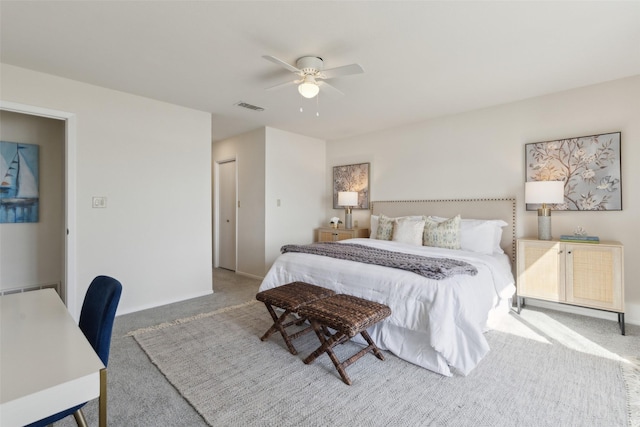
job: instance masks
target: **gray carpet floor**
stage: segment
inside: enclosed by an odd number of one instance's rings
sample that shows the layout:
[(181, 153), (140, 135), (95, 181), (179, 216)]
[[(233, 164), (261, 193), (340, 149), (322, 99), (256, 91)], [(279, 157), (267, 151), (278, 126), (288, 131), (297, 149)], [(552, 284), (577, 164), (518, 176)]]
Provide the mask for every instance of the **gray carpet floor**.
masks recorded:
[[(117, 317), (114, 327), (109, 364), (108, 391), (109, 409), (108, 420), (110, 426), (207, 426), (205, 422), (150, 361), (147, 356), (128, 332), (246, 302), (255, 297), (260, 281), (236, 275), (232, 272), (215, 269), (213, 282), (214, 294), (207, 296), (138, 312)], [(519, 328), (524, 336), (532, 330), (553, 340), (563, 340), (575, 348), (597, 353), (612, 355), (638, 360), (640, 356), (640, 326), (627, 325), (627, 336), (621, 336), (616, 322), (548, 310), (529, 308), (524, 310), (521, 316), (512, 316), (516, 320), (509, 322), (510, 333)], [(83, 410), (90, 425), (97, 425), (97, 402), (91, 401)], [(73, 417), (57, 422), (55, 426), (74, 426)], [(250, 404), (245, 411), (252, 411)]]

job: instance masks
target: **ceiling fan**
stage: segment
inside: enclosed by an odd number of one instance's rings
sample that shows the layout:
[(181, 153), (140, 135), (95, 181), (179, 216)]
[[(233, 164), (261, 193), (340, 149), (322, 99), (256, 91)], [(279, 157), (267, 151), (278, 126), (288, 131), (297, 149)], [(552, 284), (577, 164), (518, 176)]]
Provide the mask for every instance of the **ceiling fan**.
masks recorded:
[(295, 84), (298, 85), (298, 90), (301, 95), (307, 98), (313, 98), (318, 94), (320, 89), (326, 90), (337, 94), (344, 95), (341, 91), (327, 83), (325, 80), (348, 75), (365, 73), (363, 69), (359, 64), (352, 64), (328, 69), (324, 69), (324, 62), (322, 58), (313, 56), (306, 56), (299, 58), (296, 62), (296, 67), (290, 64), (273, 56), (267, 55), (262, 57), (296, 74), (299, 78), (267, 88), (267, 90), (274, 90)]

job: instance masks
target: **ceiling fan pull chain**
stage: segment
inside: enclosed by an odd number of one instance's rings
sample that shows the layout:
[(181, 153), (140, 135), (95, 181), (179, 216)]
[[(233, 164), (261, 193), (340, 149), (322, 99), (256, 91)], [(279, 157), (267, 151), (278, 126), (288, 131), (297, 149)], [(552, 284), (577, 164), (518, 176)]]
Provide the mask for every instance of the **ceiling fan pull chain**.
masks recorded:
[(316, 117), (319, 117), (319, 93), (316, 97)]

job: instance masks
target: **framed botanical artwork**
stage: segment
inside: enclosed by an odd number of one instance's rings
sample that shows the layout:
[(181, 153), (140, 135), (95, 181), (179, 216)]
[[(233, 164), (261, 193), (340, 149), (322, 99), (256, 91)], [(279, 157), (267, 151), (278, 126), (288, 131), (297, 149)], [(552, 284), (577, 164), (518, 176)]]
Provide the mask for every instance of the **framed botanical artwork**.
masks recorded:
[(370, 163), (355, 164), (333, 167), (333, 209), (344, 208), (338, 205), (338, 192), (345, 191), (353, 191), (358, 192), (358, 205), (353, 209), (369, 209), (369, 175)]
[[(525, 144), (526, 172), (526, 181), (564, 181), (564, 203), (550, 206), (555, 210), (584, 211), (599, 211), (622, 210), (621, 171), (621, 132), (610, 133)], [(536, 210), (539, 205), (527, 204), (527, 210)]]
[(39, 145), (0, 141), (0, 223), (31, 223), (39, 221)]

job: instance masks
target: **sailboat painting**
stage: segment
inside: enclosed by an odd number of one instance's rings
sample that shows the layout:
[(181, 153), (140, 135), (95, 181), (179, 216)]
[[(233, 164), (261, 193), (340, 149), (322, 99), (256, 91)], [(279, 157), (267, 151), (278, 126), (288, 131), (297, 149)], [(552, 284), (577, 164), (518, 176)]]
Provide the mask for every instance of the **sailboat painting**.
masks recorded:
[(0, 223), (30, 223), (39, 221), (39, 145), (0, 141)]

